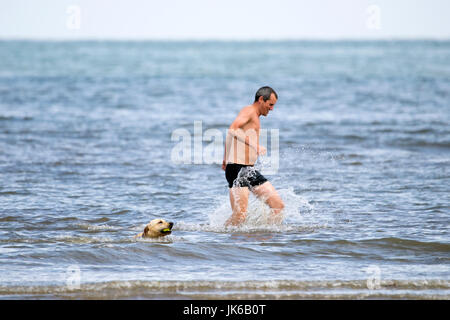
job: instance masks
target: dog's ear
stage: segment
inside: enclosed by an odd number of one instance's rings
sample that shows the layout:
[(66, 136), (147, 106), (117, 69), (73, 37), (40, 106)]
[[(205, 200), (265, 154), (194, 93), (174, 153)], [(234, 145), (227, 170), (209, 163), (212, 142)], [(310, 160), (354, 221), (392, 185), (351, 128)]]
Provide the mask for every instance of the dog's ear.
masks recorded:
[(149, 229), (149, 228), (150, 227), (146, 226), (143, 233), (146, 234), (148, 233)]

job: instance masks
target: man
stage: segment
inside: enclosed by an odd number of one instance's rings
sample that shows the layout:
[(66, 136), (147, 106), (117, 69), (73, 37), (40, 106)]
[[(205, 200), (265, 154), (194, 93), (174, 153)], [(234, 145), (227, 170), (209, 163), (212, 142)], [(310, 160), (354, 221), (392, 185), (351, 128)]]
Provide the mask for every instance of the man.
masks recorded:
[(267, 116), (269, 112), (273, 110), (278, 98), (277, 93), (271, 88), (266, 86), (259, 89), (256, 93), (254, 103), (243, 108), (230, 126), (227, 135), (225, 146), (224, 157), (222, 165), (230, 190), (230, 201), (232, 209), (232, 215), (226, 222), (227, 227), (228, 225), (238, 226), (246, 220), (249, 191), (252, 191), (256, 196), (264, 201), (271, 209), (271, 215), (269, 218), (271, 223), (281, 223), (283, 218), (282, 211), (284, 207), (284, 203), (271, 183), (259, 172), (253, 167), (258, 155), (262, 155), (266, 153), (266, 149), (259, 144), (260, 121), (259, 116)]

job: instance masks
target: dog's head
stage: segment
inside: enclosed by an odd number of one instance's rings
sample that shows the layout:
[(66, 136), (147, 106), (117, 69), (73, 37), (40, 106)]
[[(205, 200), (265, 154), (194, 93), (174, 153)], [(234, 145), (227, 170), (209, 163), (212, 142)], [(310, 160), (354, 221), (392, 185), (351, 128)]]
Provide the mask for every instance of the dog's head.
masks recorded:
[(161, 219), (154, 219), (147, 224), (145, 228), (142, 236), (145, 237), (153, 237), (151, 238), (165, 236), (171, 234), (172, 229), (173, 225), (173, 222), (166, 222), (165, 220)]

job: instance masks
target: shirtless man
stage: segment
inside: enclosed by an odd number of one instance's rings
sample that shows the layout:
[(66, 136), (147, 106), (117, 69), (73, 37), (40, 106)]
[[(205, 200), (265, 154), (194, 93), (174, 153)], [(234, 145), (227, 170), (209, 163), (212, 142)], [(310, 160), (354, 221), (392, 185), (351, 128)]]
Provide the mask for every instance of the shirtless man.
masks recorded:
[(282, 211), (284, 207), (284, 203), (271, 183), (253, 167), (258, 155), (262, 155), (266, 153), (266, 149), (259, 144), (260, 118), (261, 115), (266, 116), (273, 109), (278, 97), (275, 91), (269, 87), (262, 87), (256, 93), (254, 103), (243, 108), (230, 126), (227, 134), (222, 169), (225, 170), (225, 175), (229, 185), (230, 202), (232, 209), (232, 215), (224, 224), (236, 226), (241, 224), (246, 220), (249, 191), (252, 191), (256, 196), (264, 201), (271, 209), (270, 222), (278, 224), (282, 222)]

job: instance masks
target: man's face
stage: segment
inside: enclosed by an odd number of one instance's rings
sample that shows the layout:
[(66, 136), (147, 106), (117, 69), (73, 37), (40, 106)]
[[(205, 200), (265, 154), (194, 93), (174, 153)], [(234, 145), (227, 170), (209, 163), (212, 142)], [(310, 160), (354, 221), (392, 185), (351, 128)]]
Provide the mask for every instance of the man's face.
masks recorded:
[(272, 93), (269, 100), (265, 101), (262, 97), (260, 97), (261, 107), (261, 114), (264, 116), (268, 116), (266, 115), (270, 112), (269, 111), (273, 110), (275, 103), (276, 105), (277, 100), (274, 94)]

